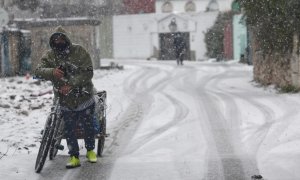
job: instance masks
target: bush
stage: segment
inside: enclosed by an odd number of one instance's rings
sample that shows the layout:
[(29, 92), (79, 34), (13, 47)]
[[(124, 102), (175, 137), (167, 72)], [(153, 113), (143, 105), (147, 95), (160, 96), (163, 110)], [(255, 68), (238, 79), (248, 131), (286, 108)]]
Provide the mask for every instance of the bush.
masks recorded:
[(292, 85), (286, 85), (288, 86), (281, 87), (279, 91), (279, 92), (284, 93), (298, 93), (300, 90), (300, 89)]
[(205, 34), (205, 40), (207, 51), (206, 55), (210, 58), (215, 58), (222, 57), (222, 56), (224, 53), (224, 46), (223, 42), (224, 36), (224, 29), (226, 24), (228, 23), (232, 23), (232, 12), (227, 12), (225, 13), (220, 13), (217, 18), (215, 23)]

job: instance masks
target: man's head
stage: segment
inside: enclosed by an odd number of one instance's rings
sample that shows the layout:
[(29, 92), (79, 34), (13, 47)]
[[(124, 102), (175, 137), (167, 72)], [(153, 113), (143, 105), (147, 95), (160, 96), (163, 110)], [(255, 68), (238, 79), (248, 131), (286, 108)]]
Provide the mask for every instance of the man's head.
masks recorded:
[(70, 40), (66, 35), (66, 33), (64, 29), (60, 26), (57, 29), (56, 27), (56, 32), (51, 35), (49, 43), (51, 48), (58, 54), (63, 55), (67, 55), (69, 52), (71, 44)]
[(52, 49), (58, 52), (62, 52), (66, 50), (67, 50), (70, 45), (70, 44), (67, 39), (65, 35), (60, 33), (57, 33), (53, 34), (50, 41), (50, 45)]

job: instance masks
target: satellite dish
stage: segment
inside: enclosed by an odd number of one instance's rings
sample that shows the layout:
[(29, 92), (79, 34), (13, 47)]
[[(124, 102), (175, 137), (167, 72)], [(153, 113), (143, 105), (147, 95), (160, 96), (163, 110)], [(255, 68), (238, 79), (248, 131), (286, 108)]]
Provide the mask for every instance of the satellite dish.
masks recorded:
[(2, 27), (8, 24), (9, 20), (9, 14), (6, 12), (8, 11), (6, 11), (2, 8), (0, 8), (0, 27)]

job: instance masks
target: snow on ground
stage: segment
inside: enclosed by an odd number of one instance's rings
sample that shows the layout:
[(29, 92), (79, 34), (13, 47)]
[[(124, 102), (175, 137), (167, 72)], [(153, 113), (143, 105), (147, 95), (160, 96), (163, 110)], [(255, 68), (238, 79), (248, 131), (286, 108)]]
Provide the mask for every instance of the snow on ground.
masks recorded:
[(268, 180), (279, 179), (283, 179), (287, 180), (292, 179), (300, 179), (299, 166), (300, 168), (300, 115), (299, 111), (300, 105), (300, 94), (280, 94), (272, 87), (268, 87), (264, 88), (253, 82), (252, 81), (252, 67), (244, 66), (230, 67), (233, 68), (238, 68), (250, 72), (244, 76), (239, 76), (232, 71), (232, 74), (228, 73), (225, 75), (231, 77), (222, 82), (217, 85), (218, 89), (210, 89), (213, 91), (217, 91), (226, 94), (234, 94), (233, 98), (237, 105), (241, 120), (240, 125), (244, 146), (247, 151), (255, 155), (257, 160), (257, 164), (261, 174)]
[[(186, 173), (188, 177), (204, 177), (205, 172), (208, 168), (205, 157), (207, 152), (207, 136), (203, 132), (193, 128), (203, 126), (198, 120), (197, 111), (203, 111), (197, 104), (198, 99), (194, 99), (186, 92), (205, 93), (215, 105), (208, 106), (220, 111), (228, 125), (233, 129), (238, 129), (241, 142), (240, 146), (249, 154), (254, 156), (260, 172), (267, 180), (284, 179), (300, 179), (300, 174), (298, 170), (300, 166), (300, 94), (279, 94), (272, 88), (262, 88), (252, 81), (252, 67), (232, 62), (228, 63), (204, 62), (186, 62), (186, 66), (179, 68), (170, 62), (150, 61), (131, 61), (125, 62), (125, 70), (108, 70), (95, 71), (93, 82), (98, 90), (106, 90), (108, 94), (107, 123), (108, 132), (116, 133), (116, 138), (121, 128), (129, 126), (126, 122), (126, 118), (142, 118), (142, 121), (132, 135), (128, 144), (116, 161), (111, 178), (116, 179), (122, 176), (122, 170), (126, 174), (126, 163), (130, 162), (138, 164), (144, 162), (145, 166), (135, 167), (144, 172), (142, 168), (147, 168), (155, 170), (160, 167), (162, 172), (156, 173), (170, 173), (169, 177), (177, 179)], [(31, 78), (22, 77), (0, 78), (0, 179), (36, 179), (47, 176), (43, 175), (40, 176), (34, 173), (34, 163), (39, 144), (40, 131), (43, 127), (52, 103), (52, 94), (36, 95), (51, 91), (51, 84), (47, 82), (38, 83)], [(143, 99), (135, 101), (149, 111), (140, 116), (138, 112), (125, 112), (134, 100), (136, 94), (143, 94), (146, 101), (152, 102), (149, 107), (142, 103)], [(190, 84), (203, 82), (203, 89), (182, 89), (181, 84)], [(183, 162), (177, 167), (173, 167), (169, 164), (175, 159)], [(113, 133), (113, 137), (107, 138), (107, 144), (115, 143)], [(190, 71), (194, 77), (191, 79), (184, 77)], [(180, 172), (184, 167), (189, 165), (188, 172)], [(147, 96), (147, 91), (151, 92), (151, 96)], [(81, 141), (80, 145), (83, 153), (83, 145)], [(50, 167), (54, 162), (47, 162)], [(108, 148), (107, 154), (113, 150)], [(206, 76), (210, 80), (205, 82)], [(118, 61), (121, 65), (123, 61)], [(67, 154), (66, 149), (63, 154)], [(174, 169), (179, 171), (174, 173)], [(170, 82), (171, 86), (167, 86)]]
[[(43, 128), (52, 104), (52, 99), (53, 95), (51, 91), (52, 87), (50, 82), (39, 82), (31, 77), (30, 78), (22, 77), (11, 77), (0, 79), (1, 88), (0, 89), (0, 166), (2, 167), (0, 171), (0, 179), (7, 178), (4, 179), (23, 179), (23, 177), (35, 177), (27, 173), (30, 172), (30, 174), (34, 173), (34, 165), (37, 152), (39, 147), (40, 133)], [(97, 90), (106, 90), (108, 94), (107, 118), (110, 119), (107, 126), (113, 124), (120, 111), (127, 106), (128, 101), (125, 94), (122, 91), (122, 84), (125, 77), (131, 74), (135, 67), (127, 66), (124, 71), (116, 70), (98, 70), (94, 72), (94, 84)], [(82, 140), (79, 140), (80, 148), (84, 150), (84, 144)], [(67, 150), (64, 150), (63, 154), (67, 155)], [(124, 99), (124, 102), (117, 102), (121, 99)], [(45, 95), (39, 96), (37, 95), (46, 93)], [(63, 139), (64, 146), (66, 144)], [(110, 130), (108, 126), (108, 131)]]
[(42, 92), (47, 92), (51, 90), (51, 88), (47, 82), (37, 83), (37, 80), (27, 79), (24, 77), (19, 77), (15, 78), (4, 78), (0, 79), (1, 86), (0, 91), (0, 135), (0, 157), (7, 158), (3, 154), (9, 155), (17, 153), (26, 153), (30, 154), (37, 149), (39, 137), (39, 133), (42, 128), (47, 115), (47, 110), (50, 106), (52, 102), (52, 95), (49, 93), (41, 97), (35, 97), (32, 95), (37, 95)]

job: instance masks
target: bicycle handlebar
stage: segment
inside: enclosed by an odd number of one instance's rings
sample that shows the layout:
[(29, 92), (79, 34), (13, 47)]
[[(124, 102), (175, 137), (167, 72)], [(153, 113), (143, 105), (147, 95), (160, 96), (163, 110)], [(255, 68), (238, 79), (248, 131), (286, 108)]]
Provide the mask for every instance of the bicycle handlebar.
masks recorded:
[[(75, 88), (70, 89), (70, 91), (65, 95), (67, 96), (73, 93), (74, 93), (74, 95), (78, 97), (79, 95), (85, 93), (86, 94), (90, 94), (88, 91), (84, 90), (82, 90), (82, 88), (77, 87)], [(54, 89), (53, 87), (54, 91), (59, 92), (59, 89), (58, 89), (54, 87)]]

